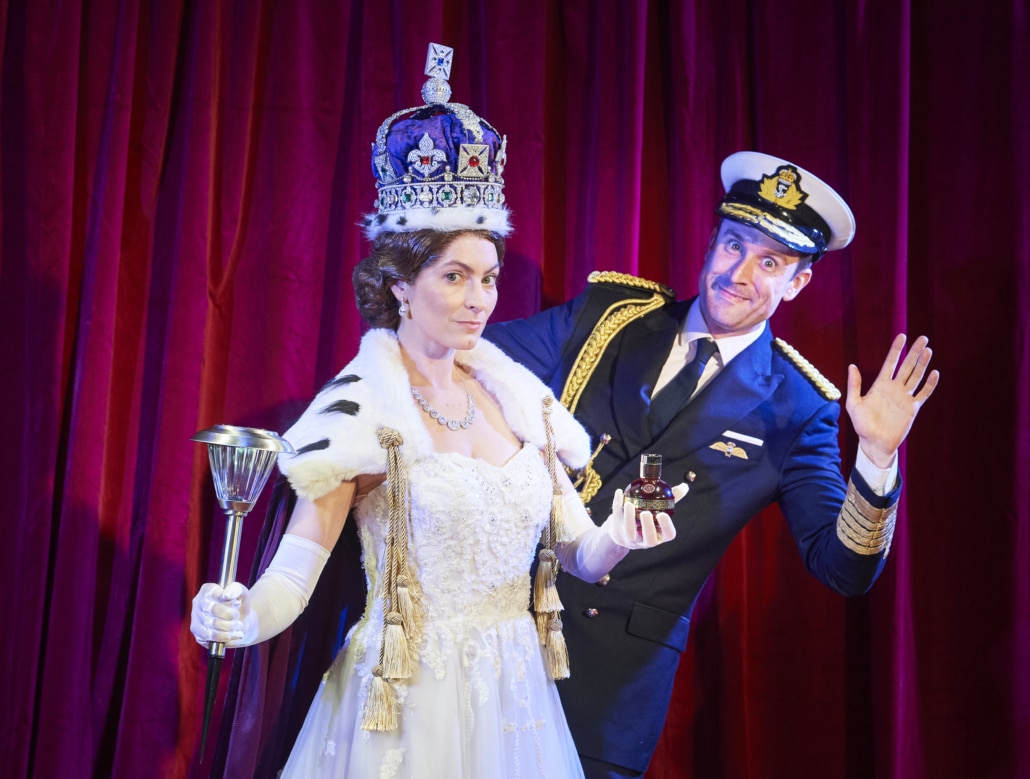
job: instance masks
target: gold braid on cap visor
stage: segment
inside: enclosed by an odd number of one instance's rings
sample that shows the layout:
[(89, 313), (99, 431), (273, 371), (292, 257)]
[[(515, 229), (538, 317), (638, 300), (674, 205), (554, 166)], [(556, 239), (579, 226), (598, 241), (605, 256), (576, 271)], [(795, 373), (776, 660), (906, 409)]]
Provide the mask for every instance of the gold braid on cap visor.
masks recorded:
[(727, 216), (755, 226), (761, 229), (790, 247), (802, 252), (812, 254), (821, 254), (825, 249), (820, 247), (806, 234), (784, 221), (777, 219), (766, 211), (750, 205), (740, 203), (722, 202), (717, 211), (722, 215)]

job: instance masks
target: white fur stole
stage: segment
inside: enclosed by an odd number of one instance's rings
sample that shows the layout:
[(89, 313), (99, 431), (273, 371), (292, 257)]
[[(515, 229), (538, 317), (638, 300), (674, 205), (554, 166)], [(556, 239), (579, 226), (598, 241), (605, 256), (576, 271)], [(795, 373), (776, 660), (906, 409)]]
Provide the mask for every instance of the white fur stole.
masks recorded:
[[(379, 443), (376, 430), (384, 426), (398, 431), (403, 439), (399, 454), (410, 462), (432, 453), (432, 441), (411, 395), (409, 379), (400, 358), (400, 348), (395, 331), (377, 328), (365, 334), (356, 357), (318, 394), (298, 421), (283, 436), (298, 451), (295, 455), (279, 455), (277, 464), (299, 496), (313, 501), (334, 489), (340, 482), (360, 475), (386, 473), (388, 456)], [(543, 398), (554, 394), (525, 367), (513, 361), (494, 345), (481, 339), (473, 349), (456, 353), (456, 364), (466, 368), (498, 402), (513, 433), (521, 440), (543, 450), (547, 444), (543, 418)], [(559, 458), (572, 468), (583, 467), (590, 456), (590, 439), (579, 423), (555, 400), (552, 404), (551, 420)]]

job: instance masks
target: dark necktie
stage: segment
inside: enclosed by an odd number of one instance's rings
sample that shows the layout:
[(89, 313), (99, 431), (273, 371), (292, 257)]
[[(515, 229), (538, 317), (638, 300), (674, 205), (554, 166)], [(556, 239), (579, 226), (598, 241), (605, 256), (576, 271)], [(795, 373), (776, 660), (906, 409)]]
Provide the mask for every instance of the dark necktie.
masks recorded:
[(649, 418), (650, 427), (653, 434), (657, 434), (663, 430), (680, 410), (688, 403), (709, 360), (718, 350), (714, 340), (707, 338), (696, 341), (696, 352), (694, 358), (682, 368), (670, 382), (661, 389), (650, 405)]

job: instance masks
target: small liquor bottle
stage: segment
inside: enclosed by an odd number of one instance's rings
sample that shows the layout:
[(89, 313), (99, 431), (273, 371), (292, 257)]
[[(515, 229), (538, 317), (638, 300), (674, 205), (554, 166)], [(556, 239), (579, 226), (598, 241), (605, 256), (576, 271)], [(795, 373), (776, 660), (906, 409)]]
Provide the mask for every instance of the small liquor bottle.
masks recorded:
[(671, 487), (661, 478), (662, 466), (662, 454), (642, 454), (640, 461), (640, 477), (631, 482), (624, 490), (624, 497), (635, 505), (638, 513), (643, 510), (651, 511), (655, 515), (660, 512), (664, 512), (672, 517), (675, 506), (675, 501)]

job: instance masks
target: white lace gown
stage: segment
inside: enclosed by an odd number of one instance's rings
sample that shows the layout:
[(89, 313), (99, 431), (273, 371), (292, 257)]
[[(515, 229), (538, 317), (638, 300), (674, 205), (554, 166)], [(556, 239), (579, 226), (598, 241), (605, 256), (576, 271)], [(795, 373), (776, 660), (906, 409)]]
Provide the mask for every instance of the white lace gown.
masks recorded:
[[(551, 481), (538, 449), (526, 445), (501, 468), (456, 454), (434, 454), (410, 465), (413, 554), (428, 610), (416, 674), (404, 685), (399, 685), (400, 725), (394, 732), (371, 732), (361, 729), (361, 709), (379, 653), (382, 617), (378, 601), (371, 603), (322, 681), (282, 777), (350, 777), (354, 779), (564, 779), (583, 775), (554, 684), (547, 674), (533, 619), (529, 611), (531, 588), (529, 572), (541, 531), (550, 516)], [(383, 557), (388, 513), (385, 484), (366, 496), (356, 511), (370, 593), (375, 592), (378, 563)]]

